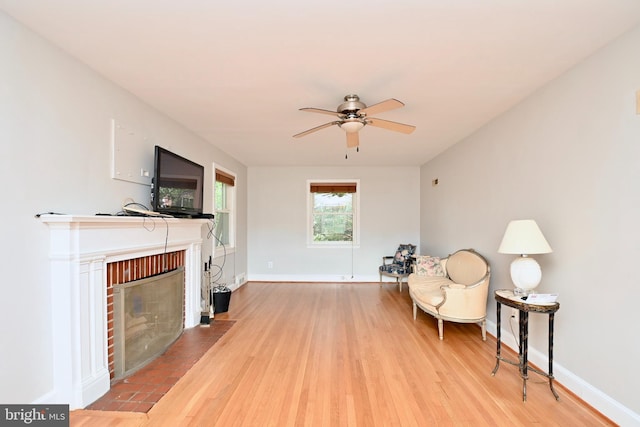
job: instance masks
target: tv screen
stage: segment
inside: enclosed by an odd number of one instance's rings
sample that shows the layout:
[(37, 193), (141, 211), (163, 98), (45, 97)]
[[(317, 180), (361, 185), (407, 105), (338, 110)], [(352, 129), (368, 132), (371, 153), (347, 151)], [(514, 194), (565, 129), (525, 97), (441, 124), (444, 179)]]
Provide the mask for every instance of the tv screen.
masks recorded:
[(154, 177), (152, 182), (151, 201), (152, 210), (156, 212), (178, 216), (202, 215), (203, 211), (203, 199), (204, 167), (159, 146), (155, 146)]

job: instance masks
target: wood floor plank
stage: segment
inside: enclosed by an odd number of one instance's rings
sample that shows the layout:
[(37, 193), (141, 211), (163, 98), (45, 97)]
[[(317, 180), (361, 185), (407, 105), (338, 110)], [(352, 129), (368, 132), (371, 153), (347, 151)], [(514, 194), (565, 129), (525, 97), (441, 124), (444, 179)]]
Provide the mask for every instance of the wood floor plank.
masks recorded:
[(102, 411), (90, 410), (82, 410), (80, 411), (71, 411), (70, 416), (70, 425), (77, 427), (134, 427), (146, 425), (148, 419), (147, 414), (143, 413), (121, 412)]
[(422, 313), (413, 321), (411, 302), (406, 289), (401, 294), (396, 287), (357, 283), (248, 283), (233, 294), (229, 312), (215, 317), (237, 320), (235, 324), (144, 417), (118, 418), (107, 413), (97, 416), (91, 411), (73, 411), (72, 424), (99, 426), (325, 426), (491, 426), (570, 425), (603, 426), (615, 425), (559, 386), (560, 402), (554, 399), (544, 378), (532, 375), (528, 387), (528, 401), (523, 403), (521, 397), (522, 383), (515, 367), (503, 364), (495, 377), (490, 376), (495, 363), (495, 338), (482, 341), (479, 327), (475, 325), (445, 323), (445, 339), (439, 341), (436, 320)]

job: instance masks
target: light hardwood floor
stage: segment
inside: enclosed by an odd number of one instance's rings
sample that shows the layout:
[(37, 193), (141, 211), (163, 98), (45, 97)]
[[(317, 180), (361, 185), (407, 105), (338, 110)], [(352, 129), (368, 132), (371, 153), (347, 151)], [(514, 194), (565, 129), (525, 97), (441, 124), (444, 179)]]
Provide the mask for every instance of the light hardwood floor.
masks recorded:
[(71, 426), (446, 426), (595, 426), (614, 425), (559, 385), (560, 402), (554, 399), (544, 378), (532, 373), (527, 387), (528, 399), (524, 404), (521, 397), (522, 384), (515, 367), (503, 363), (495, 377), (490, 376), (495, 363), (495, 338), (490, 337), (483, 343), (479, 326), (445, 323), (445, 340), (438, 340), (436, 320), (420, 312), (415, 322), (412, 317), (411, 301), (405, 288), (402, 293), (390, 283), (382, 287), (371, 283), (248, 283), (232, 294), (230, 312), (216, 316), (238, 321), (147, 414), (87, 411), (71, 411)]

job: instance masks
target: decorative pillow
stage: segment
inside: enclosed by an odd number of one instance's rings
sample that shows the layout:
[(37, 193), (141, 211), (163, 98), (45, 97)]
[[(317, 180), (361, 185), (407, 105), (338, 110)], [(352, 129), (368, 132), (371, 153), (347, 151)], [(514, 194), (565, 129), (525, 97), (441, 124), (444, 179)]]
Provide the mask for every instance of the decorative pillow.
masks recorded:
[(439, 257), (423, 256), (418, 256), (416, 260), (416, 274), (420, 276), (438, 276), (442, 277), (445, 276)]

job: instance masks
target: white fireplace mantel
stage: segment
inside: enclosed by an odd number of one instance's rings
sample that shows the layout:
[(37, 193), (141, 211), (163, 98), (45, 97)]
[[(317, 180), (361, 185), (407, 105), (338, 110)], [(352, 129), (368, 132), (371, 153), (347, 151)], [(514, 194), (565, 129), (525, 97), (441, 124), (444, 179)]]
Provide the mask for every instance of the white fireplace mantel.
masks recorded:
[(69, 403), (71, 409), (84, 408), (110, 390), (110, 378), (108, 365), (106, 271), (107, 263), (168, 252), (185, 250), (185, 328), (196, 326), (200, 321), (201, 256), (204, 229), (207, 219), (187, 219), (111, 216), (43, 215), (40, 219), (50, 228), (50, 263), (51, 267), (54, 387), (52, 403)]

